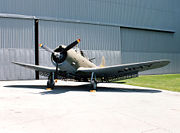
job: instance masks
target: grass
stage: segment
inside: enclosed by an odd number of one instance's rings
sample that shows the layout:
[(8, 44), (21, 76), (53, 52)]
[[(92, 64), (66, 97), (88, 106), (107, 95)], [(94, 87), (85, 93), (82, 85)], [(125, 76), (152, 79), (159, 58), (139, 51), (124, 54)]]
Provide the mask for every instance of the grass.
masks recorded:
[(135, 78), (125, 80), (115, 81), (120, 83), (122, 82), (125, 82), (125, 84), (137, 86), (146, 87), (155, 88), (160, 89), (173, 91), (180, 92), (180, 74), (168, 74), (164, 75), (148, 75), (142, 76)]

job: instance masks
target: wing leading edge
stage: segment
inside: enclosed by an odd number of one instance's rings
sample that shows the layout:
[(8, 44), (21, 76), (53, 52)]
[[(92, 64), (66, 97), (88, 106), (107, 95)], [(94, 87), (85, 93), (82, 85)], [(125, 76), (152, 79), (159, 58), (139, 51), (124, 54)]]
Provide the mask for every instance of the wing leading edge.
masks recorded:
[[(115, 79), (119, 77), (122, 77), (130, 75), (137, 75), (139, 71), (140, 72), (148, 70), (162, 67), (167, 65), (171, 62), (167, 60), (154, 60), (156, 61), (152, 61), (136, 63), (124, 64), (111, 66), (103, 67), (89, 68), (81, 67), (77, 69), (77, 73), (76, 74), (80, 75), (78, 76), (87, 77), (91, 77), (92, 72), (94, 72), (95, 73), (97, 78), (102, 78), (102, 77), (110, 79)], [(27, 68), (35, 70), (40, 72), (40, 74), (46, 76), (50, 74), (48, 73), (55, 72), (56, 72), (56, 68), (54, 67), (50, 67), (35, 65), (23, 63), (15, 62), (11, 62), (14, 64)]]
[(54, 67), (48, 67), (36, 65), (23, 63), (15, 62), (11, 62), (14, 64), (27, 68), (32, 69), (37, 71), (49, 73), (57, 71), (56, 70), (56, 68)]
[(140, 72), (152, 69), (159, 68), (165, 66), (171, 62), (167, 60), (155, 60), (153, 61), (144, 62), (136, 63), (126, 64), (110, 66), (105, 67), (89, 68), (80, 67), (78, 70), (78, 72), (87, 75), (91, 74), (93, 72), (95, 73), (97, 77), (111, 77), (111, 78), (115, 77), (119, 77), (130, 74), (138, 74), (138, 72)]

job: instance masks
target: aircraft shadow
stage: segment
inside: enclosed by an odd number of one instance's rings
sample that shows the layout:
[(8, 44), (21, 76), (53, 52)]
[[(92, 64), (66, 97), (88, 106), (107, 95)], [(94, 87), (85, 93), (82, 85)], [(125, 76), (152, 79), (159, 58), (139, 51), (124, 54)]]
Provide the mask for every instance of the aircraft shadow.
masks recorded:
[[(130, 88), (113, 87), (97, 87), (97, 92), (117, 92), (121, 93), (125, 92), (132, 93), (158, 93), (162, 92), (160, 90), (150, 89), (139, 89), (138, 87)], [(86, 85), (70, 86), (66, 86), (68, 85), (62, 86), (64, 85), (59, 85), (55, 86), (55, 87), (52, 91), (48, 91), (40, 92), (42, 95), (49, 94), (58, 94), (65, 93), (71, 91), (79, 91), (83, 92), (82, 91), (86, 92), (90, 90), (91, 88), (90, 84), (84, 84)], [(44, 89), (45, 91), (46, 87), (45, 85), (9, 85), (7, 86), (3, 86), (6, 87), (18, 88), (33, 89)]]

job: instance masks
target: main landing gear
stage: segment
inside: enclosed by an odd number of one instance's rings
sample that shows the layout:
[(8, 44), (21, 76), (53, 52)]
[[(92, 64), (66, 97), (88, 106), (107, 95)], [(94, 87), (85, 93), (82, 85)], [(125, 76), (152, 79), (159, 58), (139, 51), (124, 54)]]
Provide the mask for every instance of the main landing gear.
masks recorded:
[[(55, 78), (54, 72), (51, 72), (48, 78), (47, 85), (47, 90), (51, 90), (54, 89), (55, 82), (54, 81), (54, 76)], [(91, 82), (90, 80), (92, 90), (89, 91), (93, 92), (97, 91), (97, 85), (96, 78), (96, 74), (93, 72), (92, 71), (91, 78)]]
[[(96, 91), (97, 89), (97, 87), (96, 76), (94, 72), (92, 72), (91, 77), (91, 82), (90, 80), (92, 89)], [(90, 91), (92, 91), (91, 89)]]
[(54, 88), (55, 83), (54, 80), (54, 73), (53, 72), (51, 73), (50, 74), (48, 78), (47, 85), (47, 90), (55, 89)]

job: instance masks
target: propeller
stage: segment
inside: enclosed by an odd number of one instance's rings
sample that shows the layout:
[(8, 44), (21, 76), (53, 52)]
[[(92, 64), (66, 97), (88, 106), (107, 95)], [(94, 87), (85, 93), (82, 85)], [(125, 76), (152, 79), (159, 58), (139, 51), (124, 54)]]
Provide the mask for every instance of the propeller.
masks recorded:
[(56, 64), (56, 77), (57, 79), (58, 71), (58, 63), (64, 61), (63, 59), (65, 59), (65, 55), (67, 55), (67, 51), (71, 49), (75, 46), (80, 42), (80, 39), (78, 39), (76, 40), (70, 44), (65, 48), (63, 48), (60, 52), (56, 52), (56, 50), (53, 50), (46, 46), (47, 45), (40, 44), (39, 46), (45, 50), (51, 53), (52, 53), (52, 56), (53, 54), (56, 58), (56, 62), (55, 60)]
[(60, 57), (60, 54), (66, 52), (75, 46), (80, 42), (80, 39), (77, 39), (77, 40), (68, 45), (67, 47), (60, 52), (56, 52), (45, 45), (41, 44), (40, 43), (40, 47), (51, 53), (53, 53), (56, 57)]
[(41, 44), (39, 46), (47, 51), (51, 53), (54, 53), (54, 51), (45, 45)]
[(66, 52), (75, 46), (80, 42), (80, 39), (77, 39), (77, 40), (73, 42), (65, 48), (62, 52), (62, 53), (65, 52)]

